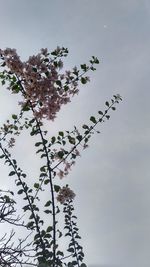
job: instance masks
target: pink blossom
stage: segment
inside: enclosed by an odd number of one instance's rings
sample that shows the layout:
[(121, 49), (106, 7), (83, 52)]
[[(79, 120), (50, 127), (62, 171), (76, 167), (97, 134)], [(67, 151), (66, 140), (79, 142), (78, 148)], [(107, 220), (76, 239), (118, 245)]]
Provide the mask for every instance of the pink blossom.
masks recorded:
[[(30, 56), (26, 62), (22, 62), (15, 49), (6, 48), (5, 50), (0, 50), (1, 61), (4, 61), (8, 69), (12, 72), (21, 83), (21, 87), (20, 90), (24, 92), (23, 94), (24, 100), (20, 102), (22, 102), (22, 108), (27, 101), (31, 104), (34, 109), (34, 113), (37, 118), (41, 120), (41, 119), (46, 118), (50, 120), (54, 120), (56, 118), (56, 114), (60, 111), (62, 105), (67, 104), (70, 100), (71, 97), (78, 93), (78, 83), (75, 78), (73, 72), (67, 71), (63, 74), (58, 71), (63, 67), (63, 63), (61, 59), (55, 60), (49, 58), (49, 54), (47, 49), (41, 49), (41, 52), (36, 55)], [(63, 48), (57, 47), (55, 51), (60, 57), (63, 53)], [(68, 90), (64, 90), (64, 86), (68, 86)], [(13, 89), (11, 83), (9, 89)], [(11, 91), (14, 92), (14, 90)]]
[(67, 186), (64, 187), (60, 189), (58, 194), (57, 197), (57, 201), (61, 203), (62, 204), (66, 203), (64, 202), (68, 200), (73, 200), (75, 197), (75, 193)]
[(76, 156), (80, 156), (80, 153), (78, 149), (75, 149), (74, 152)]
[(42, 47), (41, 52), (44, 56), (47, 56), (48, 54), (48, 49), (47, 48), (43, 48)]
[(65, 166), (64, 171), (67, 172), (68, 175), (68, 170), (72, 169), (71, 168), (71, 164), (69, 162), (65, 162)]
[(58, 175), (60, 179), (64, 178), (64, 172), (62, 170), (58, 170), (60, 171), (56, 174)]

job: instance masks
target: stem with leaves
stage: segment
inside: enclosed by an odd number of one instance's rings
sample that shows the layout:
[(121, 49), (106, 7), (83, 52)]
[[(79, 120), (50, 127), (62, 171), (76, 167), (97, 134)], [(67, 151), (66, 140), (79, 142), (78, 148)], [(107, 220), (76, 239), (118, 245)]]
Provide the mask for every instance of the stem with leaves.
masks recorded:
[(14, 170), (10, 172), (9, 176), (16, 175), (18, 177), (19, 185), (23, 186), (19, 193), (23, 193), (25, 194), (25, 198), (28, 202), (29, 209), (31, 213), (31, 217), (32, 217), (35, 223), (35, 227), (38, 234), (39, 235), (42, 248), (43, 253), (43, 257), (45, 260), (46, 256), (45, 249), (45, 244), (44, 244), (40, 229), (39, 221), (39, 217), (35, 214), (33, 203), (33, 197), (31, 196), (29, 197), (28, 191), (29, 189), (25, 182), (22, 181), (21, 176), (25, 177), (26, 175), (20, 172), (22, 171), (17, 169), (16, 160), (14, 163), (14, 160), (11, 160), (10, 155), (7, 151), (7, 150), (3, 148), (1, 144), (0, 143), (0, 148), (2, 151), (5, 158), (5, 162), (7, 162), (13, 169)]

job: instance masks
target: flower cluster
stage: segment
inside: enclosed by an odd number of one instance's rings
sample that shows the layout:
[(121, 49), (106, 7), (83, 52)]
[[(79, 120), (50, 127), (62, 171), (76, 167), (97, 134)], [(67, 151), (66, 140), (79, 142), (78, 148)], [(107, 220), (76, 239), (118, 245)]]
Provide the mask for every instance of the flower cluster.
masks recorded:
[(71, 161), (70, 164), (68, 161), (64, 160), (62, 163), (64, 164), (64, 169), (62, 166), (62, 169), (60, 169), (58, 168), (59, 171), (57, 173), (58, 177), (61, 179), (68, 175), (70, 170), (71, 170), (72, 165), (76, 164), (75, 163), (75, 161)]
[(73, 200), (75, 198), (75, 194), (66, 184), (66, 186), (61, 188), (59, 191), (58, 195), (57, 196), (57, 201), (61, 203), (62, 204), (66, 203), (64, 202), (68, 200)]
[[(72, 166), (75, 165), (75, 160), (72, 158), (68, 159), (64, 159), (62, 156), (62, 153), (64, 156), (66, 152), (68, 154), (71, 152), (69, 151), (67, 151), (64, 149), (62, 147), (58, 153), (57, 149), (53, 149), (51, 156), (52, 156), (51, 159), (53, 163), (54, 161), (55, 165), (62, 163), (61, 168), (61, 170), (58, 166), (56, 173), (60, 179), (62, 179), (69, 174), (69, 170), (70, 171)], [(78, 149), (77, 148), (73, 149), (71, 147), (71, 151), (73, 151), (74, 156), (75, 158), (81, 155), (80, 154), (80, 153)], [(60, 152), (60, 157), (59, 155)], [(54, 165), (53, 167), (55, 168)], [(57, 160), (57, 164), (56, 162)]]
[[(46, 118), (50, 120), (55, 120), (56, 114), (60, 109), (63, 104), (67, 104), (70, 100), (71, 97), (78, 93), (79, 72), (76, 67), (71, 71), (65, 71), (65, 73), (60, 72), (63, 66), (63, 61), (59, 58), (66, 55), (63, 54), (64, 48), (58, 48), (50, 55), (54, 55), (52, 59), (46, 48), (41, 50), (37, 55), (30, 56), (26, 62), (22, 62), (15, 49), (8, 48), (4, 50), (0, 49), (0, 57), (2, 61), (1, 67), (7, 66), (8, 71), (11, 82), (9, 85), (9, 89), (14, 93), (21, 91), (24, 98), (22, 102), (20, 102), (23, 108), (26, 107), (30, 109), (31, 107), (34, 112), (34, 114), (38, 119)], [(88, 82), (88, 77), (84, 77), (84, 82)], [(16, 81), (12, 83), (12, 79), (16, 79)]]

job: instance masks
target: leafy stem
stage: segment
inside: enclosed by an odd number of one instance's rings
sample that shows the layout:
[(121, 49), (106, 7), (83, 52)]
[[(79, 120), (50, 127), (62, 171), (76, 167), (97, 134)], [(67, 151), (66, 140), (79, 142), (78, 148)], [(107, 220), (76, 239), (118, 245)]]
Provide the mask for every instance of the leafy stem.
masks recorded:
[(3, 148), (1, 144), (0, 145), (0, 149), (2, 150), (3, 154), (4, 155), (6, 160), (9, 164), (13, 168), (14, 172), (12, 175), (16, 174), (15, 175), (17, 176), (21, 186), (22, 186), (24, 194), (26, 195), (26, 198), (28, 202), (28, 206), (29, 205), (32, 217), (34, 219), (36, 230), (40, 238), (40, 240), (43, 252), (43, 257), (45, 258), (46, 255), (45, 250), (45, 244), (44, 244), (40, 229), (39, 223), (38, 222), (38, 218), (35, 213), (34, 210), (32, 203), (32, 201), (31, 201), (27, 191), (28, 188), (26, 184), (22, 181), (21, 177), (21, 173), (17, 171), (17, 167), (15, 163), (11, 159), (9, 154), (6, 149)]
[[(49, 181), (51, 193), (52, 204), (52, 208), (53, 224), (53, 267), (55, 266), (56, 256), (56, 220), (55, 203), (54, 192), (52, 178), (52, 171), (50, 166), (50, 162), (47, 149), (45, 142), (45, 141), (41, 128), (40, 123), (36, 117), (35, 118), (35, 119), (37, 127), (38, 132), (40, 135), (42, 142), (44, 151), (46, 156), (48, 172)], [(22, 91), (25, 95), (25, 91), (23, 86), (20, 80), (18, 78), (18, 81), (22, 89)], [(34, 115), (34, 108), (30, 100), (28, 102), (30, 106), (33, 113)]]
[(72, 199), (68, 199), (64, 204), (65, 222), (65, 227), (64, 227), (67, 231), (66, 236), (68, 236), (72, 239), (71, 240), (69, 244), (69, 248), (66, 250), (71, 253), (72, 253), (72, 257), (75, 258), (75, 261), (72, 261), (71, 263), (73, 266), (76, 265), (79, 267), (80, 267), (80, 262), (82, 262), (84, 257), (83, 248), (78, 244), (77, 239), (79, 239), (81, 238), (78, 233), (78, 229), (76, 221), (77, 217), (73, 215), (74, 208), (72, 202), (74, 201)]
[(119, 102), (117, 101), (122, 99), (120, 98), (119, 100), (117, 96), (114, 96), (115, 100), (112, 99), (112, 104), (108, 105), (110, 104), (107, 102), (105, 103), (108, 107), (103, 114), (100, 110), (99, 114), (103, 115), (97, 120), (96, 121), (95, 117), (91, 117), (91, 121), (95, 124), (93, 126), (87, 127), (88, 129), (86, 130), (84, 135), (82, 136), (83, 135), (78, 135), (77, 137), (78, 141), (66, 155), (55, 165), (51, 169), (51, 171), (53, 171), (62, 163), (68, 158), (71, 153), (72, 155), (72, 153), (81, 143), (83, 141), (88, 137), (90, 133), (92, 133), (93, 129), (94, 131), (95, 129), (98, 124), (103, 122), (105, 117), (106, 118), (109, 119), (110, 115), (109, 117), (108, 112), (111, 109), (115, 110), (115, 109), (114, 105)]
[[(49, 182), (51, 191), (52, 203), (52, 208), (53, 224), (53, 267), (55, 266), (56, 256), (56, 220), (55, 203), (54, 192), (52, 178), (52, 171), (50, 166), (50, 162), (47, 149), (46, 145), (44, 141), (44, 138), (39, 121), (38, 121), (36, 117), (35, 119), (39, 130), (39, 133), (41, 137), (42, 142), (45, 154), (46, 154), (47, 165), (49, 177)], [(34, 113), (34, 109), (32, 107), (32, 109)]]

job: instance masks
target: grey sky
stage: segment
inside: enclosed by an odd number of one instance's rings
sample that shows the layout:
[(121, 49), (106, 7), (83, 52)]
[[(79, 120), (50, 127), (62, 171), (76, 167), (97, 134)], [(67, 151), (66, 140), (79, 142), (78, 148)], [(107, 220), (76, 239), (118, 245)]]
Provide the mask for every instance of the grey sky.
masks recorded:
[[(68, 47), (70, 52), (69, 56), (66, 62), (66, 69), (81, 63), (87, 62), (92, 55), (97, 56), (101, 62), (96, 72), (91, 75), (91, 83), (86, 87), (82, 87), (79, 95), (73, 99), (72, 104), (65, 106), (59, 114), (54, 124), (49, 124), (53, 131), (63, 129), (70, 129), (75, 125), (79, 125), (88, 121), (90, 115), (94, 115), (99, 109), (103, 109), (105, 101), (110, 99), (114, 93), (119, 93), (123, 98), (123, 102), (117, 107), (117, 111), (111, 114), (111, 119), (99, 128), (102, 134), (93, 136), (89, 149), (84, 152), (69, 176), (64, 183), (70, 183), (77, 194), (76, 203), (76, 212), (85, 250), (87, 265), (91, 265), (114, 267), (150, 267), (150, 255), (149, 251), (150, 243), (150, 180), (149, 167), (150, 149), (149, 145), (150, 141), (150, 107), (149, 103), (150, 97), (149, 83), (150, 71), (150, 2), (145, 0), (75, 0), (54, 0), (47, 0), (43, 1), (37, 0), (24, 1), (20, 0), (0, 0), (1, 7), (0, 16), (0, 48), (10, 47), (15, 48), (23, 59), (37, 52), (43, 47), (48, 47), (51, 51), (58, 45)], [(2, 123), (10, 113), (16, 111), (16, 103), (13, 97), (8, 98), (8, 92), (1, 91), (0, 119)], [(26, 158), (32, 159), (32, 151), (29, 156), (28, 146), (22, 143), (20, 138), (17, 152), (21, 147)], [(3, 186), (7, 175), (7, 167), (1, 167), (3, 176), (2, 180)], [(25, 159), (24, 167), (27, 168), (28, 164)], [(33, 165), (34, 172), (37, 168), (37, 164)]]

